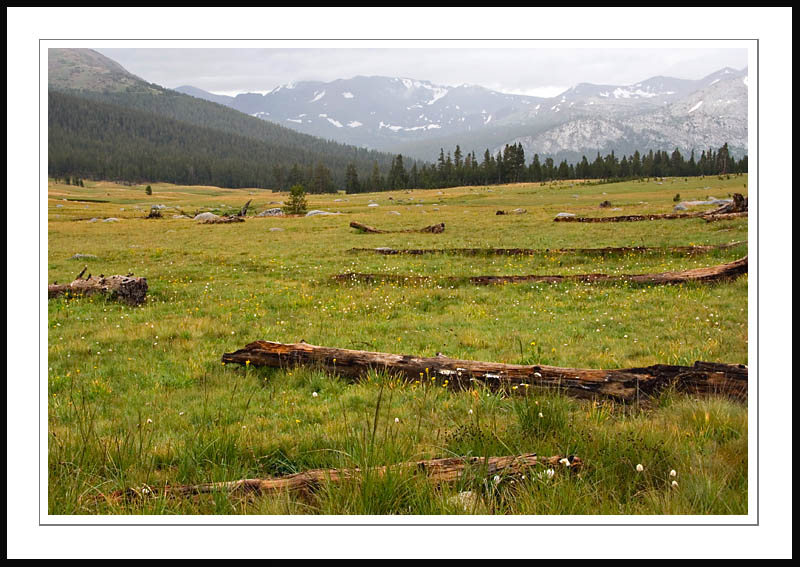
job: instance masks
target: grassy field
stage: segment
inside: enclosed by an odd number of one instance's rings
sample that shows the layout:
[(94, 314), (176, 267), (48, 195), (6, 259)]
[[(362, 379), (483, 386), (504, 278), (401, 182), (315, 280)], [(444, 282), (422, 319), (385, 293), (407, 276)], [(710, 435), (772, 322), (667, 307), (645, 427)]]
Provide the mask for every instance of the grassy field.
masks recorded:
[[(710, 223), (697, 219), (592, 224), (551, 222), (559, 211), (589, 216), (671, 212), (676, 192), (685, 201), (747, 192), (747, 176), (636, 181), (616, 184), (534, 184), (309, 197), (309, 207), (343, 214), (292, 218), (248, 218), (244, 224), (204, 225), (171, 215), (201, 211), (234, 212), (251, 198), (256, 212), (280, 205), (287, 193), (153, 184), (150, 197), (142, 187), (88, 181), (85, 188), (49, 183), (48, 281), (69, 282), (87, 264), (89, 274), (133, 274), (149, 279), (148, 302), (137, 308), (88, 297), (48, 301), (49, 514), (747, 514), (747, 406), (730, 400), (665, 392), (656, 399), (626, 406), (602, 400), (583, 401), (531, 388), (524, 397), (479, 389), (455, 393), (430, 380), (408, 385), (379, 374), (354, 384), (309, 368), (278, 370), (223, 366), (219, 357), (258, 339), (431, 356), (439, 352), (454, 358), (592, 368), (618, 368), (658, 363), (691, 364), (697, 360), (747, 364), (747, 276), (722, 284), (651, 287), (622, 284), (517, 284), (481, 287), (430, 282), (424, 286), (336, 284), (330, 276), (347, 271), (442, 276), (659, 272), (714, 265), (745, 256), (746, 244), (701, 255), (639, 254), (599, 257), (564, 254), (529, 256), (389, 256), (348, 252), (352, 247), (435, 248), (578, 248), (616, 246), (676, 246), (747, 241), (747, 219)], [(191, 499), (144, 498), (112, 503), (96, 496), (122, 489), (276, 476), (316, 468), (363, 467), (458, 455), (496, 456), (523, 453), (578, 455), (586, 463), (580, 473), (484, 481), (471, 477), (456, 485), (436, 486), (403, 472), (323, 487), (310, 498), (288, 495), (241, 498), (219, 493)], [(444, 221), (444, 234), (359, 234), (347, 225), (354, 220), (385, 229), (416, 228)], [(163, 219), (144, 219), (152, 204), (164, 204)], [(495, 211), (524, 207), (528, 214), (497, 216)], [(74, 254), (91, 254), (97, 258), (71, 260)], [(620, 212), (598, 207), (606, 199)]]

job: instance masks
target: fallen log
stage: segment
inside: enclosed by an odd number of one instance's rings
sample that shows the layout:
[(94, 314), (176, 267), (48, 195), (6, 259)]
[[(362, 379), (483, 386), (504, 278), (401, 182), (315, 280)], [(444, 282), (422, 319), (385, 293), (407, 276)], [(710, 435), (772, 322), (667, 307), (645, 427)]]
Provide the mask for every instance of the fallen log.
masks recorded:
[(48, 286), (48, 298), (50, 299), (64, 295), (71, 296), (85, 295), (89, 296), (98, 294), (106, 296), (110, 299), (117, 300), (133, 305), (139, 305), (145, 301), (148, 285), (145, 277), (132, 277), (132, 275), (93, 276), (89, 274), (85, 279), (81, 279), (87, 269), (86, 266), (70, 284), (59, 284), (55, 282)]
[(444, 222), (419, 229), (395, 230), (382, 230), (354, 221), (350, 223), (350, 227), (354, 228), (365, 233), (375, 233), (379, 234), (396, 233), (432, 233), (436, 234), (443, 233), (445, 228)]
[[(702, 218), (713, 217), (717, 215), (725, 215), (731, 213), (745, 213), (741, 216), (746, 216), (747, 208), (747, 198), (737, 193), (733, 195), (733, 202), (721, 206), (712, 210), (687, 213), (678, 213), (635, 215), (630, 215), (606, 217), (555, 217), (553, 222), (589, 222), (593, 223), (602, 222), (630, 222), (650, 220), (667, 220), (689, 218)], [(724, 220), (721, 218), (714, 218), (713, 220)], [(726, 218), (737, 218), (735, 217), (723, 217)]]
[(496, 215), (501, 215), (520, 214), (526, 214), (528, 210), (519, 208), (510, 211), (500, 210), (496, 210)]
[(603, 282), (627, 282), (637, 284), (661, 285), (700, 282), (706, 283), (732, 279), (748, 272), (748, 258), (746, 257), (732, 262), (709, 267), (650, 274), (628, 274), (612, 275), (601, 273), (561, 275), (463, 276), (445, 276), (441, 277), (394, 274), (345, 273), (332, 276), (335, 281), (346, 283), (386, 283), (420, 285), (437, 282), (446, 282), (450, 284), (459, 284), (463, 283), (477, 285), (517, 283), (558, 283), (568, 281), (577, 281), (590, 283)]
[(733, 201), (707, 214), (716, 214), (739, 213), (748, 211), (748, 199), (741, 194), (736, 193), (732, 195)]
[[(524, 473), (536, 466), (552, 468), (556, 470), (578, 471), (583, 464), (578, 456), (563, 456), (540, 457), (533, 453), (516, 456), (490, 457), (457, 457), (408, 462), (393, 465), (369, 468), (366, 472), (382, 477), (389, 472), (412, 472), (426, 475), (427, 480), (437, 483), (455, 483), (471, 471), (486, 477), (496, 475), (516, 475)], [(326, 483), (338, 483), (351, 479), (357, 479), (365, 473), (359, 468), (347, 469), (316, 469), (277, 478), (251, 479), (190, 485), (166, 486), (159, 490), (148, 487), (117, 492), (98, 498), (115, 501), (125, 497), (157, 497), (168, 496), (177, 497), (218, 492), (233, 494), (266, 494), (293, 491), (309, 492)]]
[(387, 255), (421, 255), (432, 254), (494, 256), (492, 255), (509, 256), (561, 254), (596, 255), (601, 256), (619, 254), (649, 253), (658, 254), (674, 253), (690, 255), (707, 253), (712, 251), (730, 248), (747, 243), (743, 241), (716, 245), (706, 245), (663, 247), (647, 247), (643, 246), (592, 248), (552, 248), (536, 249), (514, 248), (461, 248), (439, 249), (394, 249), (386, 247), (376, 248), (352, 248), (347, 251), (353, 253), (363, 252)]
[(735, 220), (733, 219), (748, 217), (748, 211), (738, 212), (715, 214), (711, 214), (701, 217), (708, 222), (711, 222), (723, 220)]
[(552, 220), (555, 222), (575, 222), (590, 223), (613, 222), (631, 222), (651, 220), (667, 220), (689, 218), (696, 218), (701, 217), (708, 213), (698, 212), (691, 213), (674, 213), (658, 214), (636, 215), (611, 216), (607, 217), (570, 217), (566, 216), (556, 217)]
[(521, 393), (531, 386), (559, 390), (569, 395), (581, 398), (606, 397), (622, 401), (630, 401), (653, 394), (670, 385), (691, 393), (717, 393), (736, 398), (747, 398), (747, 366), (695, 361), (693, 366), (654, 365), (646, 367), (608, 370), (565, 368), (542, 365), (521, 365), (453, 359), (444, 356), (426, 357), (315, 346), (304, 342), (288, 344), (265, 341), (256, 341), (232, 353), (223, 353), (222, 362), (261, 367), (291, 367), (301, 365), (310, 365), (331, 373), (354, 379), (360, 378), (371, 370), (382, 372), (411, 381), (442, 383), (454, 389), (469, 389), (476, 381), (494, 389), (503, 388)]
[(203, 219), (199, 220), (199, 224), (223, 224), (230, 223), (245, 222), (244, 217), (236, 216), (220, 216), (222, 217)]

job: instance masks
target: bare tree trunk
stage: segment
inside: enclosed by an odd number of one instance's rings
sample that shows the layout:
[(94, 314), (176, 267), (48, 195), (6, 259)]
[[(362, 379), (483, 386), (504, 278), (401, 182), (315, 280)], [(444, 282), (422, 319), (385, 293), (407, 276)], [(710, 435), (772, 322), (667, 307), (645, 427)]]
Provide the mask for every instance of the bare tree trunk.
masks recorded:
[(145, 277), (132, 277), (132, 275), (93, 276), (89, 275), (84, 279), (81, 278), (86, 271), (85, 267), (71, 284), (59, 284), (55, 283), (48, 286), (48, 299), (65, 295), (93, 295), (98, 294), (133, 305), (139, 305), (145, 301), (148, 285)]
[(542, 365), (520, 365), (452, 359), (444, 356), (425, 357), (324, 347), (302, 343), (288, 344), (265, 341), (256, 341), (235, 352), (222, 354), (222, 362), (281, 368), (307, 364), (325, 371), (355, 379), (363, 376), (371, 370), (398, 376), (407, 380), (446, 385), (458, 389), (469, 389), (476, 381), (494, 388), (506, 388), (521, 394), (530, 386), (556, 389), (574, 397), (589, 398), (597, 396), (629, 401), (655, 393), (671, 384), (684, 391), (695, 393), (717, 393), (739, 398), (747, 398), (747, 366), (699, 362), (691, 366), (654, 365), (649, 367), (607, 370), (564, 368)]
[(566, 281), (597, 282), (625, 282), (656, 285), (679, 284), (695, 281), (707, 283), (735, 278), (748, 271), (748, 258), (746, 257), (729, 263), (703, 268), (650, 274), (612, 275), (601, 273), (565, 275), (536, 275), (449, 277), (415, 276), (395, 274), (344, 273), (332, 276), (334, 280), (344, 283), (389, 283), (411, 285), (419, 285), (436, 282), (447, 282), (453, 284), (464, 283), (478, 285), (517, 283), (557, 283)]
[(181, 497), (191, 495), (219, 492), (235, 494), (266, 494), (287, 491), (299, 491), (308, 492), (327, 482), (338, 483), (351, 479), (357, 479), (365, 474), (373, 474), (383, 477), (388, 473), (410, 471), (425, 475), (429, 481), (439, 483), (454, 483), (470, 472), (485, 477), (502, 474), (507, 475), (524, 473), (534, 467), (548, 467), (557, 470), (578, 471), (582, 465), (581, 459), (575, 456), (539, 457), (535, 454), (524, 454), (517, 456), (491, 457), (461, 457), (427, 460), (370, 468), (365, 471), (358, 469), (316, 469), (277, 478), (251, 479), (190, 485), (167, 486), (160, 490), (146, 487), (125, 492), (119, 491), (107, 496), (108, 500), (118, 500), (125, 496), (155, 497), (164, 496)]
[(395, 230), (382, 230), (354, 221), (350, 223), (350, 227), (354, 228), (366, 233), (376, 233), (380, 234), (393, 233), (412, 233), (416, 232), (423, 233), (432, 233), (436, 234), (443, 233), (445, 228), (444, 223), (428, 226), (421, 229)]

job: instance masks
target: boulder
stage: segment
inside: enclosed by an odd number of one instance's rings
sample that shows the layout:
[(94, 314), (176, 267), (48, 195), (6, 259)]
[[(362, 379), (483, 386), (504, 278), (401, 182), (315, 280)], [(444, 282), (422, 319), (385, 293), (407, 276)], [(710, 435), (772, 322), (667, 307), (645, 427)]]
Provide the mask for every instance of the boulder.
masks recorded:
[(193, 220), (198, 221), (207, 221), (216, 220), (220, 218), (219, 216), (213, 213), (209, 212), (200, 213), (193, 218)]

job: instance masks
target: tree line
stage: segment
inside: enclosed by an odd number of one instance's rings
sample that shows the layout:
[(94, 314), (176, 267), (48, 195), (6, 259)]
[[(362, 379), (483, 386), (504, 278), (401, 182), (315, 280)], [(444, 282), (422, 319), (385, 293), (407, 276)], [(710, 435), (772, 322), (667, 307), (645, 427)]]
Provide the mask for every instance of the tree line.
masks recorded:
[(395, 157), (387, 176), (382, 176), (375, 167), (367, 183), (361, 182), (354, 168), (349, 168), (345, 187), (348, 192), (376, 191), (415, 188), (423, 189), (525, 182), (543, 182), (584, 179), (608, 182), (651, 177), (682, 177), (747, 173), (747, 155), (737, 159), (730, 154), (727, 143), (718, 149), (702, 150), (699, 157), (691, 150), (688, 160), (677, 148), (671, 152), (651, 150), (643, 155), (637, 150), (630, 156), (623, 155), (621, 159), (613, 151), (603, 157), (599, 152), (591, 163), (585, 155), (577, 164), (562, 160), (557, 165), (551, 156), (541, 159), (537, 153), (527, 164), (522, 144), (507, 145), (494, 156), (487, 148), (480, 160), (474, 151), (466, 154), (457, 145), (453, 153), (441, 151), (435, 164), (424, 164), (419, 168), (415, 162), (409, 169), (404, 166), (402, 154)]

